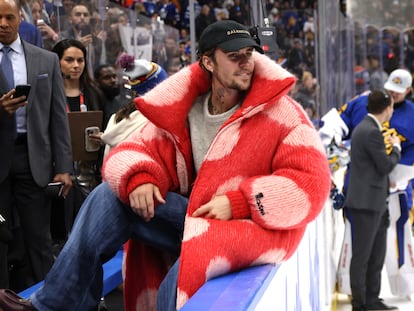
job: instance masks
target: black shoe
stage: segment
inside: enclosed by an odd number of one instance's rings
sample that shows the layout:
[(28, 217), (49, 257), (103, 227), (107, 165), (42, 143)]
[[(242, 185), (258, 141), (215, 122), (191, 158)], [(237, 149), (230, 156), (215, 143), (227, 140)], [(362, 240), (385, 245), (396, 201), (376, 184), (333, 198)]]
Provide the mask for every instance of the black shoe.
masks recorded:
[(352, 311), (365, 311), (367, 310), (363, 307), (354, 307), (353, 306)]
[(366, 310), (369, 311), (397, 311), (400, 309), (397, 307), (393, 306), (389, 306), (385, 304), (382, 300), (378, 300), (378, 301), (372, 304), (366, 305)]
[(32, 305), (30, 301), (31, 300), (24, 299), (22, 298), (12, 291), (7, 289), (1, 289), (0, 292), (0, 310), (9, 311), (36, 311), (36, 310)]

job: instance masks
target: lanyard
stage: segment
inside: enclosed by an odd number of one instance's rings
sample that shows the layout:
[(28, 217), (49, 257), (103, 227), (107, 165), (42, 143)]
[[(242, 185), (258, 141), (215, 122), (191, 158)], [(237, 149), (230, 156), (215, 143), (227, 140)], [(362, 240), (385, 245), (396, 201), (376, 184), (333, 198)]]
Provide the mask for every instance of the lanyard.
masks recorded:
[[(81, 92), (79, 96), (80, 97), (79, 104), (79, 111), (81, 112), (85, 112), (87, 111), (87, 107), (84, 100), (84, 94)], [(66, 111), (69, 112), (71, 111), (69, 106), (67, 102), (66, 104)]]

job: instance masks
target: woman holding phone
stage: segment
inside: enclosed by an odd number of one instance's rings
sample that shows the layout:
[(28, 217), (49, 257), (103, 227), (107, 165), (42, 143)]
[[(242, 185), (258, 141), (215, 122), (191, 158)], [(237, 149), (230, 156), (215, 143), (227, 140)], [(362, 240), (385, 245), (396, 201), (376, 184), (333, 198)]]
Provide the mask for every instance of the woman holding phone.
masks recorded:
[[(67, 111), (80, 111), (101, 110), (102, 95), (97, 85), (88, 72), (87, 67), (87, 51), (83, 44), (79, 41), (74, 39), (65, 39), (60, 41), (53, 47), (52, 51), (56, 53), (59, 57), (62, 74), (64, 81), (64, 85), (68, 103)], [(86, 105), (86, 110), (84, 106), (81, 105)]]
[[(91, 77), (87, 68), (87, 51), (83, 44), (79, 41), (74, 39), (66, 39), (59, 41), (51, 50), (57, 54), (60, 62), (61, 72), (64, 79), (64, 87), (67, 101), (66, 106), (67, 113), (78, 112), (102, 110), (102, 94), (95, 82)], [(74, 161), (73, 180), (73, 188), (64, 201), (65, 209), (65, 213), (64, 217), (66, 230), (65, 235), (70, 232), (74, 219), (82, 203), (92, 189), (101, 182), (100, 172), (101, 162), (101, 156), (94, 161)]]

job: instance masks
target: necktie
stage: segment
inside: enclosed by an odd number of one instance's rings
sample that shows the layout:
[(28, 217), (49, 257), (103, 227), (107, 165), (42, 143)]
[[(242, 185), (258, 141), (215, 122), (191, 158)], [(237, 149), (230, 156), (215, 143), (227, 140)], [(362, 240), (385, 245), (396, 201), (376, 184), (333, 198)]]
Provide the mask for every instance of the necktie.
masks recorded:
[(8, 46), (3, 46), (2, 51), (3, 51), (3, 55), (1, 63), (1, 68), (3, 72), (3, 74), (8, 84), (9, 90), (13, 88), (14, 87), (13, 68), (11, 60), (9, 56), (9, 52), (13, 50)]

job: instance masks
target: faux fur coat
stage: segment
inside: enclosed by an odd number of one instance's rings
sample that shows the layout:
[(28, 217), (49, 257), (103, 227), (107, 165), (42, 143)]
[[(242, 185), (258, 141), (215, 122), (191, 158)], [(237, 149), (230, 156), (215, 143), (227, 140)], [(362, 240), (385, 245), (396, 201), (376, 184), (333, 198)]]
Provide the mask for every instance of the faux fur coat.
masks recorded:
[[(318, 134), (300, 105), (286, 94), (296, 81), (293, 76), (266, 56), (254, 52), (255, 71), (251, 87), (240, 107), (222, 126), (211, 144), (196, 177), (193, 164), (190, 135), (187, 124), (187, 116), (197, 97), (209, 91), (212, 82), (196, 62), (178, 72), (141, 97), (135, 99), (136, 106), (149, 121), (140, 133), (112, 150), (104, 166), (103, 173), (105, 179), (119, 198), (127, 203), (129, 193), (141, 184), (152, 183), (158, 186), (164, 196), (170, 190), (189, 196), (189, 201), (181, 250), (177, 294), (177, 310), (209, 279), (250, 266), (283, 262), (294, 253), (303, 235), (307, 224), (319, 214), (327, 198), (331, 182), (326, 155)], [(129, 247), (129, 253), (126, 258), (125, 303), (127, 310), (150, 310), (154, 307), (157, 288), (171, 263), (160, 252), (133, 241)], [(215, 196), (225, 194), (229, 198), (234, 219), (227, 221), (191, 217), (192, 212)]]

